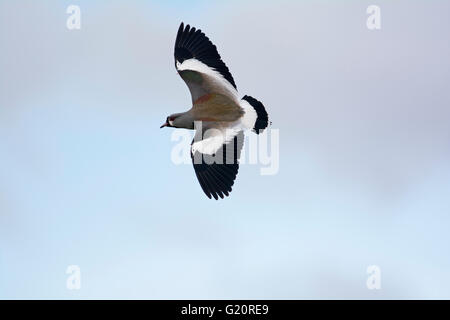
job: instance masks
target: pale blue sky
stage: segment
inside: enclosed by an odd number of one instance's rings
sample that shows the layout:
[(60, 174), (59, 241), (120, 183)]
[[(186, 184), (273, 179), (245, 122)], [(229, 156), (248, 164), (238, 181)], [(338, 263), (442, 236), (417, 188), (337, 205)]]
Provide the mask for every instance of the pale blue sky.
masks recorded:
[[(448, 1), (381, 1), (382, 29), (374, 32), (366, 28), (366, 9), (373, 1), (245, 1), (221, 3), (214, 1), (183, 2), (121, 1), (10, 1), (0, 0), (0, 298), (207, 298), (291, 298), (450, 298), (449, 216), (450, 210), (450, 51)], [(242, 165), (231, 197), (218, 202), (205, 198), (190, 165), (175, 166), (170, 160), (172, 129), (158, 129), (167, 115), (190, 107), (189, 91), (174, 70), (172, 49), (179, 23), (183, 21), (200, 28), (212, 39), (233, 74), (241, 94), (250, 94), (265, 103), (274, 127), (280, 130), (280, 172), (273, 176), (259, 176), (259, 166)], [(69, 4), (79, 4), (82, 14), (82, 30), (67, 31), (65, 10)], [(67, 291), (65, 269), (73, 264), (81, 266), (82, 288), (78, 291)], [(366, 267), (377, 264), (382, 271), (381, 290), (372, 292), (366, 288)]]

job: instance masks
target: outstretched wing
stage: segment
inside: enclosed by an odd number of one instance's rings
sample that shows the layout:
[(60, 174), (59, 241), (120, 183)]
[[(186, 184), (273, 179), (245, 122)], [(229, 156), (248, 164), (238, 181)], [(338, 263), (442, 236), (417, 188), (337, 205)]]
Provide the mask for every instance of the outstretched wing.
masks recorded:
[(188, 86), (191, 93), (193, 103), (206, 94), (214, 93), (227, 96), (231, 100), (237, 102), (238, 100), (237, 88), (233, 78), (228, 68), (221, 59), (216, 47), (202, 31), (188, 25), (185, 28), (182, 22), (177, 33), (174, 52), (175, 60), (175, 66), (178, 72)]
[[(218, 197), (222, 198), (229, 195), (237, 175), (239, 167), (239, 160), (244, 140), (244, 135), (242, 131), (235, 133), (230, 140), (224, 137), (219, 137), (220, 133), (217, 130), (217, 133), (197, 142), (195, 137), (191, 146), (191, 156), (195, 172), (198, 180), (204, 192), (209, 198), (213, 197), (218, 201)], [(218, 149), (217, 147), (221, 142), (221, 146)], [(213, 154), (211, 150), (216, 150)]]

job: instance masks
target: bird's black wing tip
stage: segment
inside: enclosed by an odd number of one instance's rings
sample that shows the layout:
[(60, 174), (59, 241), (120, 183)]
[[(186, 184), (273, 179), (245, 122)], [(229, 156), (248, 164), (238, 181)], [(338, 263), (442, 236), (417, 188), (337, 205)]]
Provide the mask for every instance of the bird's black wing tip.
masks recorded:
[(181, 22), (177, 35), (175, 43), (175, 59), (181, 63), (185, 60), (192, 58), (195, 58), (221, 74), (236, 90), (237, 88), (233, 78), (228, 68), (222, 60), (217, 50), (217, 48), (203, 32), (199, 29), (193, 28), (188, 24), (184, 25), (184, 22)]

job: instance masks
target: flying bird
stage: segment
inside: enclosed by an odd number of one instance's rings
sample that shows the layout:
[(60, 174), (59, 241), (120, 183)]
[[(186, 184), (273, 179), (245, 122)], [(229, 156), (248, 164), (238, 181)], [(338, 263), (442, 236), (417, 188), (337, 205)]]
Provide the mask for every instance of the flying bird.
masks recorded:
[(191, 146), (191, 157), (196, 175), (202, 189), (209, 198), (222, 199), (230, 193), (239, 168), (239, 159), (244, 139), (243, 131), (251, 129), (257, 134), (263, 131), (268, 125), (268, 115), (262, 103), (251, 96), (246, 95), (240, 99), (236, 84), (228, 68), (221, 59), (216, 47), (201, 30), (181, 23), (176, 37), (174, 53), (176, 70), (190, 90), (192, 101), (192, 107), (188, 111), (169, 115), (161, 128), (166, 127), (182, 128), (196, 130)]

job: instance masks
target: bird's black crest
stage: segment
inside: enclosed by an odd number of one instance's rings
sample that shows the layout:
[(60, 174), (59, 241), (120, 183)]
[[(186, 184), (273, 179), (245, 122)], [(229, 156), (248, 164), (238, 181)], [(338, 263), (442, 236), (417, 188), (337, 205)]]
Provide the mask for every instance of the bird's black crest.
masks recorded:
[(188, 23), (185, 28), (183, 23), (181, 23), (177, 34), (174, 53), (176, 61), (182, 62), (187, 59), (194, 58), (200, 61), (219, 72), (222, 76), (236, 88), (236, 85), (232, 76), (228, 68), (221, 59), (216, 47), (202, 31), (193, 27), (191, 28)]

